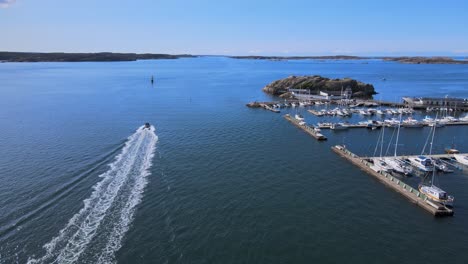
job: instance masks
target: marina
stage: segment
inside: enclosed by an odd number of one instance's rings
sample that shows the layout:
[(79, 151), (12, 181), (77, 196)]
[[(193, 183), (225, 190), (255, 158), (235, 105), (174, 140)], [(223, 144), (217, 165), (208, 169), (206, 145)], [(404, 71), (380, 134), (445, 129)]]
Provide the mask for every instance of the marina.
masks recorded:
[(407, 198), (411, 202), (417, 205), (435, 216), (454, 216), (454, 211), (446, 206), (432, 201), (424, 194), (388, 173), (383, 171), (377, 172), (371, 168), (372, 164), (362, 157), (358, 156), (346, 149), (346, 147), (341, 145), (332, 146), (332, 149), (335, 153), (344, 158), (381, 182), (393, 190)]

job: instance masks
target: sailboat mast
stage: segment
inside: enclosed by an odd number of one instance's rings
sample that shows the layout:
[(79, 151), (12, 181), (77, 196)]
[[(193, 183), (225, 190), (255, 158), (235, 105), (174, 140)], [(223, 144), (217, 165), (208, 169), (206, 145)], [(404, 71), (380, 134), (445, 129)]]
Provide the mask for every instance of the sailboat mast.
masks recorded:
[(395, 145), (394, 155), (396, 158), (397, 154), (397, 149), (399, 137), (400, 128), (402, 117), (402, 113), (400, 113), (400, 118), (397, 130), (397, 135)]
[[(435, 135), (436, 125), (434, 125), (433, 128), (433, 132), (430, 146), (430, 150), (429, 155), (433, 154), (432, 153), (433, 143)], [(433, 164), (433, 168), (432, 172), (433, 172), (432, 174), (431, 185), (434, 186), (434, 181), (435, 173), (436, 167), (435, 169), (435, 164)], [(437, 119), (437, 114), (436, 117)]]
[(382, 158), (383, 148), (384, 134), (384, 126), (382, 126), (382, 132), (381, 147), (380, 154), (380, 158)]

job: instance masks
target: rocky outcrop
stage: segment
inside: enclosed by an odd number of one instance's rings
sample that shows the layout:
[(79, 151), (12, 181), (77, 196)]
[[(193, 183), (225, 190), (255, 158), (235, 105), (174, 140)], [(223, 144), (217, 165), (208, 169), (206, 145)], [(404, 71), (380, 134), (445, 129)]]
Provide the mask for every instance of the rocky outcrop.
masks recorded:
[(468, 64), (468, 60), (456, 60), (452, 58), (448, 57), (385, 57), (384, 60), (389, 61), (396, 61), (401, 63), (418, 64)]
[(288, 88), (297, 89), (303, 89), (310, 90), (311, 94), (317, 94), (321, 91), (326, 92), (341, 92), (342, 89), (351, 88), (354, 97), (367, 98), (372, 98), (372, 95), (376, 94), (373, 85), (364, 83), (350, 78), (336, 79), (331, 79), (316, 75), (312, 76), (291, 76), (283, 79), (277, 80), (267, 85), (262, 90), (267, 93), (280, 96), (288, 93)]

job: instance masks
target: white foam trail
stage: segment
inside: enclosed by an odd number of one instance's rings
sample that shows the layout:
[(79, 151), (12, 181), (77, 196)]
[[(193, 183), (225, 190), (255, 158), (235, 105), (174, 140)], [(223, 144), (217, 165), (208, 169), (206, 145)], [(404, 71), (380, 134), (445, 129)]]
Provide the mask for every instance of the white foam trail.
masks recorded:
[[(146, 178), (149, 174), (148, 170), (151, 166), (156, 143), (158, 138), (154, 132), (154, 127), (147, 129), (140, 127), (134, 134), (130, 136), (121, 152), (110, 165), (110, 170), (99, 176), (103, 179), (96, 184), (90, 197), (84, 200), (84, 207), (70, 219), (66, 227), (61, 230), (57, 236), (44, 246), (46, 253), (43, 257), (36, 259), (30, 259), (27, 263), (72, 263), (76, 262), (95, 237), (101, 224), (106, 217), (113, 219), (112, 226), (110, 233), (104, 232), (101, 238), (107, 242), (100, 253), (98, 263), (112, 263), (116, 260), (114, 254), (121, 246), (121, 241), (124, 235), (128, 231), (136, 206), (141, 200), (142, 194), (147, 183)], [(120, 203), (115, 202), (120, 199)]]

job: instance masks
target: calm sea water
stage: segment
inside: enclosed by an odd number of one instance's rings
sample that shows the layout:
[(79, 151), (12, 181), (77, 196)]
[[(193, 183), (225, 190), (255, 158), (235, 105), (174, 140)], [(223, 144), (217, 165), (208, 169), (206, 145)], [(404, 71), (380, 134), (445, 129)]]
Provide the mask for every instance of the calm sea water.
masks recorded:
[[(403, 95), (468, 97), (468, 67), (463, 65), (410, 65), (377, 61), (281, 61), (239, 60), (212, 57), (190, 59), (100, 63), (2, 63), (0, 69), (0, 263), (67, 263), (340, 263), (466, 263), (468, 259), (468, 168), (437, 177), (441, 186), (456, 197), (455, 217), (435, 218), (331, 152), (329, 147), (343, 142), (360, 155), (373, 155), (379, 131), (361, 130), (341, 132), (324, 131), (330, 141), (320, 143), (285, 121), (280, 114), (244, 107), (248, 101), (272, 99), (260, 89), (271, 81), (292, 75), (318, 74), (330, 77), (349, 77), (374, 84), (382, 100), (398, 100)], [(434, 153), (453, 143), (463, 152), (468, 152), (468, 127), (445, 127), (437, 130)], [(429, 129), (402, 129), (400, 153), (420, 153)], [(156, 131), (138, 129), (146, 121), (156, 126)], [(315, 123), (320, 120), (301, 109), (308, 122)], [(406, 181), (415, 185), (422, 179), (414, 177)], [(154, 87), (149, 81), (151, 75), (156, 76)]]

